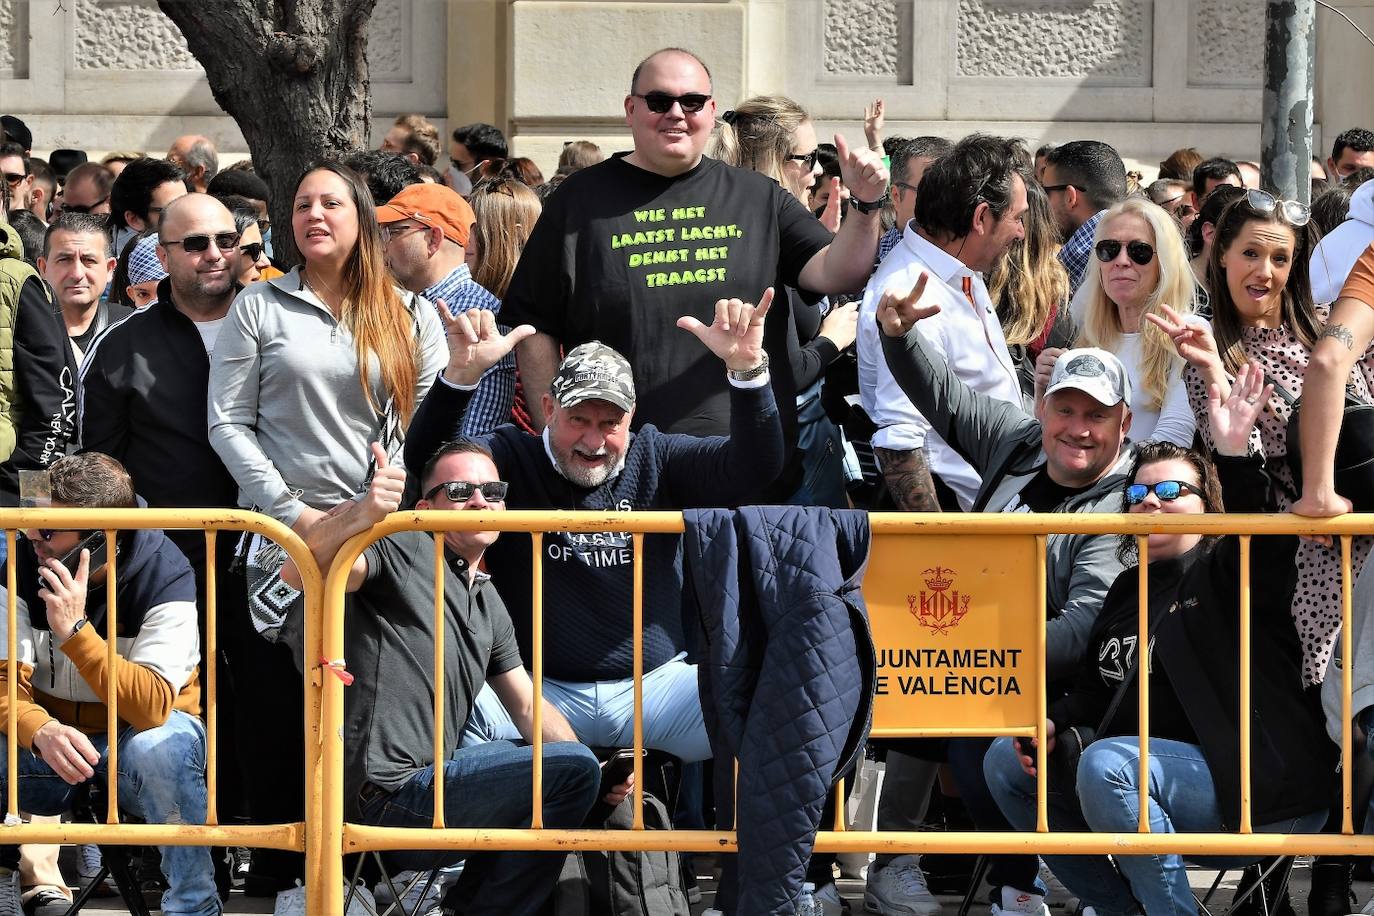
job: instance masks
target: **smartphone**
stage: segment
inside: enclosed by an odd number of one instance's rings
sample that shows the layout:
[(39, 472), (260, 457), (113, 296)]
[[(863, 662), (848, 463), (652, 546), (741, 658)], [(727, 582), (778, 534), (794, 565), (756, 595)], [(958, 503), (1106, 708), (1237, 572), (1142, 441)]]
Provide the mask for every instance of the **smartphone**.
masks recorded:
[[(598, 797), (603, 797), (616, 787), (622, 784), (634, 770), (634, 749), (623, 749), (616, 752), (603, 767), (603, 773)], [(647, 751), (641, 751), (641, 756), (647, 756)]]
[[(96, 531), (84, 538), (70, 551), (60, 558), (60, 562), (66, 567), (73, 577), (77, 574), (82, 550), (89, 550), (91, 554), (88, 570), (88, 577), (103, 567), (107, 561), (107, 542), (104, 531)], [(48, 588), (48, 583), (39, 575), (39, 588)]]

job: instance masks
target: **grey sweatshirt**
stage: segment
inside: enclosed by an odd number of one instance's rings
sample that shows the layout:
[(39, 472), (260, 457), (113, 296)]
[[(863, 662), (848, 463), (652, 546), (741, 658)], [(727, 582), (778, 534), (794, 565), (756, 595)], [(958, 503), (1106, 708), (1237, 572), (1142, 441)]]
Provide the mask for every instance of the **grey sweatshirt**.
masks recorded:
[[(1042, 445), (1042, 424), (1017, 407), (969, 388), (924, 340), (917, 325), (901, 339), (880, 334), (883, 353), (894, 378), (935, 432), (977, 471), (983, 481), (972, 511), (1001, 512), (1047, 462)], [(1111, 584), (1123, 568), (1117, 557), (1118, 538), (1110, 535), (1050, 535), (1047, 539), (1047, 667), (1050, 682), (1075, 675), (1083, 662), (1091, 630)], [(1134, 457), (1134, 447), (1126, 443), (1113, 467), (1090, 488), (1059, 505), (1058, 512), (1117, 513), (1123, 511), (1122, 489)]]
[[(375, 359), (368, 377), (375, 409), (360, 386), (354, 338), (311, 291), (302, 288), (299, 269), (282, 277), (253, 284), (238, 295), (218, 336), (209, 372), (209, 441), (239, 486), (239, 506), (256, 507), (285, 524), (293, 524), (305, 506), (325, 510), (360, 491), (370, 467), (370, 442), (381, 441), (386, 394)], [(417, 407), (447, 360), (443, 330), (435, 311), (422, 298), (398, 291), (416, 318), (419, 360), (415, 402)], [(388, 451), (400, 462), (401, 441), (398, 437)]]

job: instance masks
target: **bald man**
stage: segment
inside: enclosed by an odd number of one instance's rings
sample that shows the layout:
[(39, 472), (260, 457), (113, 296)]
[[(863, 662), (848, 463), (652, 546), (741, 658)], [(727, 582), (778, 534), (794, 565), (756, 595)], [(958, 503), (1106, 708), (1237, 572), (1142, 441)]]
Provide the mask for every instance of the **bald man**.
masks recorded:
[[(688, 51), (669, 47), (649, 56), (635, 70), (622, 106), (635, 148), (570, 176), (548, 201), (523, 253), (502, 306), (503, 322), (532, 324), (539, 333), (518, 345), (519, 368), (527, 391), (546, 391), (559, 361), (559, 351), (596, 339), (621, 352), (633, 367), (639, 399), (634, 424), (651, 423), (666, 432), (728, 436), (731, 398), (727, 381), (674, 326), (680, 315), (711, 321), (712, 303), (721, 298), (757, 302), (765, 288), (782, 285), (822, 294), (856, 291), (864, 286), (876, 258), (881, 204), (889, 178), (880, 154), (837, 138), (843, 181), (852, 194), (847, 216), (834, 236), (772, 177), (727, 165), (703, 155), (718, 116), (710, 74), (700, 59)], [(795, 444), (795, 384), (787, 356), (788, 308), (776, 308), (768, 316), (764, 346), (778, 369), (770, 374), (787, 437)], [(793, 135), (793, 159), (814, 162), (815, 132), (806, 124)], [(542, 424), (542, 409), (533, 398), (528, 405)], [(726, 112), (727, 131), (736, 119)]]
[[(83, 451), (99, 451), (115, 458), (128, 470), (138, 494), (152, 507), (235, 507), (238, 487), (209, 443), (206, 411), (210, 354), (238, 289), (239, 234), (232, 213), (215, 198), (194, 192), (169, 203), (160, 221), (157, 254), (168, 274), (158, 285), (158, 300), (109, 328), (91, 347), (81, 368), (80, 442)], [(219, 644), (232, 661), (245, 636), (236, 626), (248, 629), (244, 581), (230, 572), (234, 549), (222, 539), (216, 554)], [(205, 645), (206, 556), (204, 535), (199, 531), (166, 532), (190, 562), (196, 575), (202, 653)], [(238, 767), (235, 760), (234, 716), (219, 716), (222, 782), (229, 794), (221, 803), (240, 813)], [(223, 668), (218, 679), (220, 710), (235, 710), (228, 687), (232, 680)]]
[(177, 138), (169, 149), (166, 158), (181, 167), (187, 174), (188, 180), (197, 192), (204, 193), (210, 180), (214, 177), (218, 170), (217, 149), (209, 138), (199, 135), (186, 135)]

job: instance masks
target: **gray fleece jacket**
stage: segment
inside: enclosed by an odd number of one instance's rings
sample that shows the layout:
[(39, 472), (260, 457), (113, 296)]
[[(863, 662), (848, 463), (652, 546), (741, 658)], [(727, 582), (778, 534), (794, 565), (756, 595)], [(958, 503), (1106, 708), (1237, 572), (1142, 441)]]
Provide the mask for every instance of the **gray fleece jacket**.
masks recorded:
[[(1042, 443), (1041, 423), (1007, 402), (978, 393), (964, 384), (914, 327), (902, 339), (881, 335), (883, 352), (895, 380), (938, 435), (980, 474), (982, 481), (972, 512), (1002, 512), (1047, 462)], [(1123, 568), (1117, 557), (1118, 537), (1111, 535), (1073, 535), (1050, 535), (1047, 540), (1047, 667), (1050, 682), (1073, 676), (1081, 666), (1091, 630), (1109, 588)], [(1122, 490), (1134, 456), (1134, 447), (1127, 443), (1112, 468), (1090, 488), (1067, 499), (1054, 511), (1112, 513), (1123, 512)]]

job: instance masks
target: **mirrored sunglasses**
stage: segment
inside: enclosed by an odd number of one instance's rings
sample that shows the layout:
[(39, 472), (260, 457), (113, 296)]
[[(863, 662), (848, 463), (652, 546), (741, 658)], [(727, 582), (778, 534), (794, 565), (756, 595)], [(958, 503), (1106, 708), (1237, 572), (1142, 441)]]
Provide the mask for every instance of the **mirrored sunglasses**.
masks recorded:
[(1152, 490), (1160, 501), (1168, 502), (1173, 501), (1189, 493), (1203, 497), (1202, 491), (1188, 482), (1175, 480), (1164, 480), (1151, 485), (1143, 484), (1131, 484), (1126, 488), (1125, 501), (1128, 506), (1135, 505), (1143, 502)]
[(1246, 192), (1247, 201), (1252, 208), (1269, 215), (1280, 213), (1285, 221), (1294, 227), (1302, 227), (1307, 225), (1311, 218), (1311, 211), (1308, 206), (1294, 200), (1282, 200), (1267, 191), (1253, 189)]
[(449, 501), (458, 504), (466, 503), (472, 496), (474, 492), (480, 491), (487, 502), (504, 502), (510, 485), (504, 481), (492, 481), (479, 484), (462, 480), (442, 482), (431, 488), (425, 495), (425, 499), (432, 500), (442, 489)]

